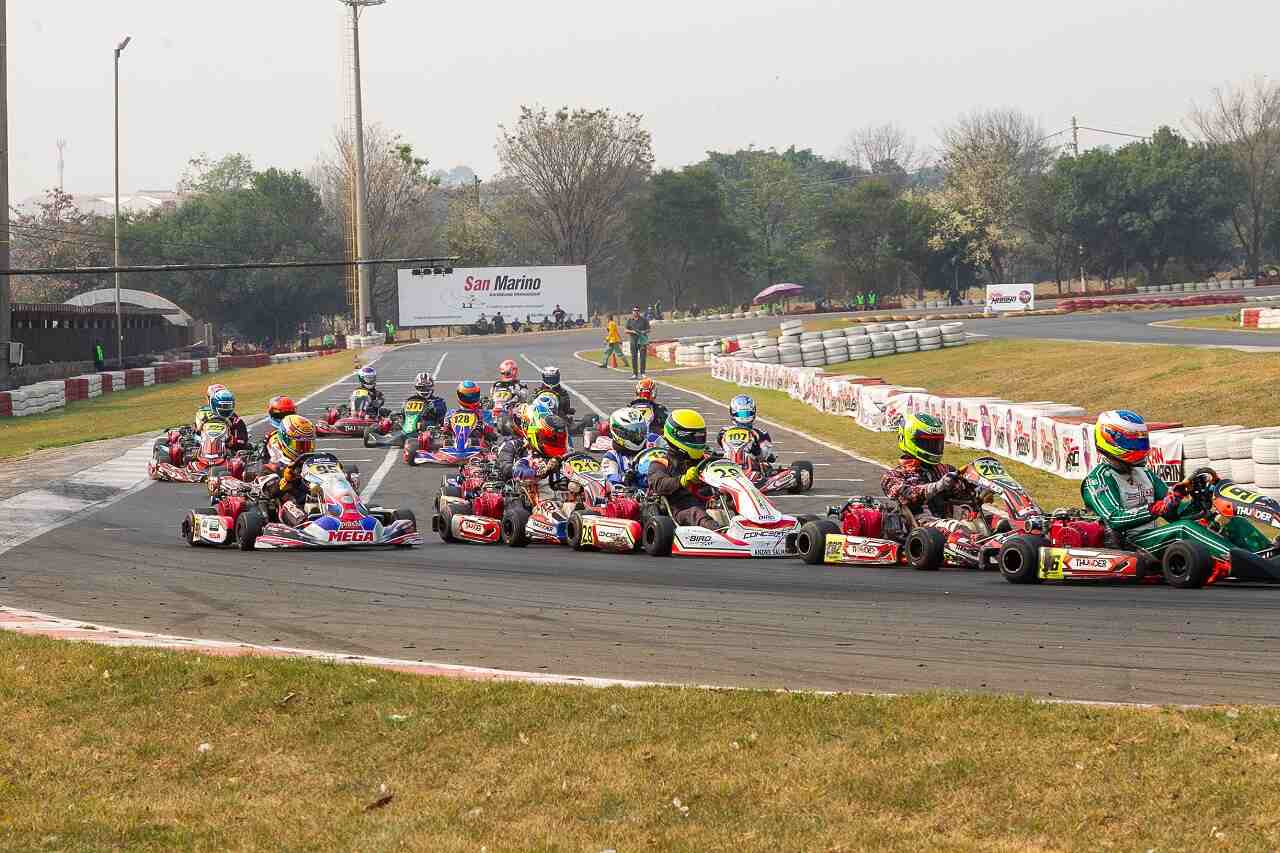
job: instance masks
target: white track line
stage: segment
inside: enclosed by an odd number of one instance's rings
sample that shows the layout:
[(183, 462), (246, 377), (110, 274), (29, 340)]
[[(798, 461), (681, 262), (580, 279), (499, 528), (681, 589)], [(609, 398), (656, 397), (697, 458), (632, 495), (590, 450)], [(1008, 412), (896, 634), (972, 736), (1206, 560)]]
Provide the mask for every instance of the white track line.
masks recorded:
[[(570, 393), (578, 397), (602, 420), (607, 420), (609, 415), (603, 410), (587, 397), (580, 392), (576, 391), (570, 384), (562, 380), (561, 385)], [(524, 353), (520, 353), (521, 358), (536, 370), (541, 372), (542, 368), (534, 362)]]
[(380, 465), (368, 482), (362, 489), (360, 493), (361, 498), (366, 501), (375, 493), (390, 470), (399, 455), (399, 451), (394, 449), (388, 452)]
[(445, 360), (449, 353), (448, 351), (444, 351), (441, 355), (432, 373), (433, 380), (438, 379), (439, 377), (440, 371)]

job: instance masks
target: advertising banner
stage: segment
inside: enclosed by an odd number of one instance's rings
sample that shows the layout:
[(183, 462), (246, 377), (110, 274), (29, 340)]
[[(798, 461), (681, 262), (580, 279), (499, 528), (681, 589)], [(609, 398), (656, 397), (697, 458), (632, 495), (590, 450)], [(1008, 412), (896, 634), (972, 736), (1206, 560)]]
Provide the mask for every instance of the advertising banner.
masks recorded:
[(986, 286), (986, 310), (998, 312), (1023, 311), (1035, 309), (1035, 290), (1033, 284), (996, 284)]
[(1182, 480), (1189, 471), (1184, 471), (1184, 433), (1165, 430), (1154, 430), (1149, 434), (1150, 450), (1147, 462), (1148, 468), (1168, 484), (1172, 485)]
[(399, 319), (402, 327), (445, 325), (471, 325), (483, 315), (489, 320), (500, 311), (508, 322), (516, 318), (538, 322), (552, 314), (558, 304), (570, 320), (587, 319), (587, 271), (585, 266), (536, 266), (531, 267), (481, 268), (456, 268), (446, 274), (434, 274), (432, 268), (398, 270)]

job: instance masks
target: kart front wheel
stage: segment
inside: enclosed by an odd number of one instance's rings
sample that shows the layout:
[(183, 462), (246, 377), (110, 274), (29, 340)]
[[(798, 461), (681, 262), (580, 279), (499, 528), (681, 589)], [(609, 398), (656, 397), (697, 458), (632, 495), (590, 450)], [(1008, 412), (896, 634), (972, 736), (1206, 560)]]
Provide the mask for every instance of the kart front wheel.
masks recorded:
[(838, 534), (841, 530), (836, 523), (827, 519), (818, 519), (804, 524), (797, 535), (796, 542), (797, 550), (805, 563), (812, 565), (818, 565), (824, 563), (826, 539), (828, 535)]
[(927, 571), (939, 570), (944, 561), (945, 537), (941, 531), (925, 527), (917, 527), (911, 531), (906, 541), (906, 549), (907, 561), (912, 569)]
[(378, 446), (377, 435), (372, 427), (368, 427), (364, 430), (363, 437), (363, 443), (366, 448), (372, 448)]
[(235, 528), (237, 544), (240, 549), (246, 551), (253, 550), (256, 539), (260, 536), (267, 521), (265, 514), (260, 509), (253, 508), (244, 510), (237, 518)]
[[(391, 522), (406, 520), (410, 522), (415, 532), (418, 530), (416, 520), (416, 516), (413, 511), (406, 508), (399, 508), (393, 511), (391, 518)], [(400, 545), (396, 547), (411, 547), (407, 545)]]
[(567, 537), (568, 543), (573, 550), (578, 551), (584, 551), (583, 538), (584, 522), (583, 513), (580, 511), (574, 511), (569, 517), (567, 523)]
[(1040, 583), (1039, 564), (1040, 549), (1047, 546), (1048, 542), (1044, 537), (1028, 535), (1011, 536), (1006, 540), (999, 551), (998, 560), (999, 570), (1007, 582), (1018, 584), (1031, 584)]
[(513, 506), (507, 508), (503, 515), (501, 526), (501, 540), (510, 547), (524, 547), (528, 544), (527, 525), (530, 513), (520, 506)]
[(198, 509), (190, 511), (185, 517), (180, 527), (180, 537), (184, 540), (192, 547), (199, 547), (200, 541), (197, 530), (197, 523), (196, 516), (203, 515), (216, 515), (215, 509)]
[(653, 514), (648, 518), (643, 529), (643, 549), (649, 556), (670, 556), (674, 540), (675, 530), (675, 523), (670, 517)]
[(452, 520), (454, 516), (454, 512), (452, 508), (446, 505), (440, 508), (436, 521), (440, 538), (445, 543), (452, 543), (457, 541), (452, 532)]
[(793, 482), (790, 488), (791, 493), (796, 494), (807, 492), (812, 488), (814, 477), (814, 471), (812, 463), (807, 461), (796, 461), (790, 466), (793, 473)]
[(1187, 589), (1203, 587), (1211, 574), (1213, 565), (1212, 557), (1204, 547), (1193, 541), (1175, 541), (1165, 549), (1162, 559), (1162, 571), (1166, 583), (1173, 587)]

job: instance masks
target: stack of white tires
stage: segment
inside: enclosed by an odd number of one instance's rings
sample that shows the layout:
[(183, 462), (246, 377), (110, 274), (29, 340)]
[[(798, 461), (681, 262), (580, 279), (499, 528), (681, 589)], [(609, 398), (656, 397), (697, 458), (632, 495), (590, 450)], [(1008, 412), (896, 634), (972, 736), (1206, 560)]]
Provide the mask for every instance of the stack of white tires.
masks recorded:
[(903, 328), (892, 332), (895, 344), (895, 351), (900, 354), (905, 353), (916, 352), (919, 348), (917, 332), (914, 328)]
[(919, 351), (929, 351), (938, 350), (942, 348), (943, 341), (941, 328), (936, 326), (923, 326), (916, 329)]
[(1271, 497), (1280, 499), (1280, 431), (1270, 430), (1253, 438), (1250, 448), (1253, 465), (1253, 481), (1257, 490)]
[(873, 357), (877, 358), (892, 355), (896, 353), (894, 333), (886, 331), (874, 331), (869, 333), (869, 338), (871, 345)]
[(826, 365), (825, 349), (823, 345), (822, 333), (816, 332), (802, 332), (800, 340), (800, 345), (803, 367), (820, 367)]
[(865, 328), (860, 326), (852, 326), (845, 329), (846, 340), (850, 361), (867, 359), (872, 357), (872, 347), (871, 340)]
[(825, 358), (827, 365), (836, 365), (845, 363), (850, 360), (847, 338), (843, 329), (834, 329), (821, 332)]
[(64, 380), (56, 380), (36, 383), (18, 388), (9, 392), (13, 416), (18, 417), (41, 414), (64, 407), (66, 403)]
[(950, 322), (939, 325), (942, 341), (942, 347), (947, 348), (961, 346), (967, 343), (967, 338), (963, 328), (964, 326), (963, 322)]

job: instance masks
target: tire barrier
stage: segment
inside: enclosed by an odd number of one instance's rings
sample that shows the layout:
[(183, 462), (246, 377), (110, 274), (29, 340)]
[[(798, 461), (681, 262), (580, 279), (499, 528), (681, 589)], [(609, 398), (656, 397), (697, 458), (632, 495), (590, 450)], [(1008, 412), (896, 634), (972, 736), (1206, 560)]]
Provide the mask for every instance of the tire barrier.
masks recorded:
[(1241, 311), (1240, 322), (1241, 328), (1264, 329), (1280, 329), (1280, 309), (1274, 308), (1246, 308)]

